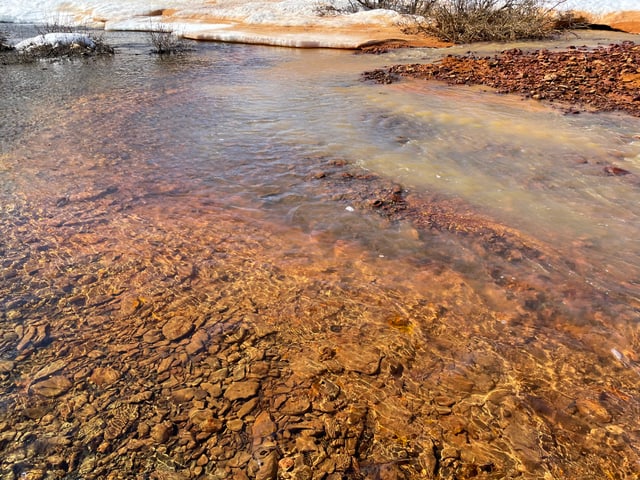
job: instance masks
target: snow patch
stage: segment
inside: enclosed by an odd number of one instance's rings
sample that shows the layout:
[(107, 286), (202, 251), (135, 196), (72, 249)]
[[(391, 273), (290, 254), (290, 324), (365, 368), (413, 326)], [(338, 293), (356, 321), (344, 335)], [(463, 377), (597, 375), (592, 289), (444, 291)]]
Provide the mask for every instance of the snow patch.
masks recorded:
[[(328, 37), (331, 33), (301, 35), (273, 34), (272, 41), (249, 31), (243, 32), (243, 25), (264, 26), (339, 28), (349, 28), (354, 25), (367, 25), (389, 27), (397, 25), (402, 16), (395, 12), (387, 10), (376, 10), (337, 15), (327, 14), (333, 12), (353, 12), (353, 0), (166, 0), (41, 0), (34, 2), (11, 0), (0, 0), (0, 22), (31, 23), (53, 23), (101, 27), (107, 30), (153, 30), (155, 25), (161, 25), (177, 34), (192, 38), (229, 41), (241, 41), (250, 40), (277, 45), (318, 45), (325, 46), (348, 45), (352, 47), (359, 41)], [(614, 12), (629, 11), (640, 11), (640, 0), (544, 0), (549, 7), (556, 7), (560, 10), (575, 10), (590, 14), (597, 18)], [(78, 41), (62, 36), (53, 41), (86, 44), (84, 38)], [(27, 39), (24, 48), (45, 40)]]
[[(39, 23), (71, 19), (77, 24), (87, 25), (143, 17), (150, 17), (163, 10), (172, 11), (177, 15), (192, 14), (259, 24), (270, 23), (285, 25), (301, 25), (313, 18), (317, 19), (319, 10), (331, 8), (341, 11), (350, 11), (352, 1), (346, 0), (266, 0), (262, 1), (220, 0), (213, 2), (208, 0), (41, 0), (34, 2), (11, 0), (0, 2), (0, 22)], [(628, 10), (640, 10), (640, 0), (566, 0), (557, 7), (563, 10), (578, 10), (598, 15)], [(558, 0), (545, 0), (548, 6), (558, 5)]]
[(15, 45), (16, 50), (27, 51), (40, 46), (50, 46), (54, 48), (65, 46), (78, 45), (92, 49), (95, 48), (95, 43), (91, 38), (86, 35), (78, 33), (47, 33), (49, 34), (39, 35), (22, 41)]
[[(610, 13), (626, 11), (640, 11), (640, 0), (567, 0), (557, 7), (560, 10), (572, 10), (590, 13), (596, 15), (604, 15)], [(551, 0), (548, 3), (552, 6), (559, 2)]]

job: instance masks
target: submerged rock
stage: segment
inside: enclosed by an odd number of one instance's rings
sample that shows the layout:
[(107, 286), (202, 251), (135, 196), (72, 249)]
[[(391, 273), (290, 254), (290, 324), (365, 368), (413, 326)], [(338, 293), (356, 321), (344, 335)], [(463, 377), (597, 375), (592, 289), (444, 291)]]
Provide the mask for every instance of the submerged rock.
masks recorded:
[(224, 397), (231, 401), (238, 400), (247, 399), (252, 397), (256, 395), (258, 391), (260, 386), (259, 382), (255, 381), (243, 381), (237, 382), (231, 384), (224, 393)]
[(178, 340), (188, 335), (193, 330), (194, 326), (193, 322), (189, 318), (182, 316), (174, 316), (163, 326), (162, 333), (167, 340), (172, 341)]
[(114, 369), (110, 367), (97, 367), (93, 372), (89, 380), (97, 385), (101, 387), (110, 385), (116, 382), (120, 378), (120, 374)]
[(72, 386), (71, 381), (66, 377), (62, 375), (57, 375), (41, 381), (31, 386), (31, 390), (37, 394), (47, 397), (57, 397), (68, 391)]

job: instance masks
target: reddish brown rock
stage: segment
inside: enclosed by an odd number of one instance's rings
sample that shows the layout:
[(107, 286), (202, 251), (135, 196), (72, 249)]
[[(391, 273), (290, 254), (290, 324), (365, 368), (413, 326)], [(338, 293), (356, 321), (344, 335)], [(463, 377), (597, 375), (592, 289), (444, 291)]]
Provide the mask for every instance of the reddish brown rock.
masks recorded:
[(184, 403), (188, 402), (193, 399), (196, 394), (196, 388), (184, 388), (174, 391), (171, 395), (171, 399), (176, 403)]
[(187, 354), (194, 355), (206, 348), (209, 338), (208, 334), (203, 330), (198, 330), (192, 335), (190, 343), (186, 347)]
[(262, 411), (256, 418), (251, 430), (253, 447), (255, 447), (261, 444), (275, 433), (276, 429), (276, 425), (271, 418), (270, 414), (266, 411)]
[(572, 47), (564, 51), (541, 50), (526, 52), (520, 49), (506, 50), (496, 57), (448, 56), (437, 63), (425, 64), (397, 65), (364, 73), (365, 78), (382, 83), (391, 83), (401, 77), (441, 80), (451, 84), (484, 85), (494, 88), (500, 93), (516, 93), (529, 98), (559, 102), (563, 105), (570, 105), (589, 110), (607, 111), (620, 110), (635, 116), (640, 116), (640, 75), (634, 66), (640, 64), (640, 46), (630, 41), (594, 49), (583, 47)]
[(231, 384), (224, 393), (224, 397), (230, 401), (246, 399), (250, 398), (256, 395), (259, 389), (260, 385), (257, 381), (244, 381), (240, 382), (236, 382)]
[(194, 326), (193, 322), (189, 318), (182, 316), (175, 316), (166, 322), (162, 329), (162, 333), (167, 340), (175, 341), (185, 337), (193, 330)]
[(61, 375), (57, 375), (37, 383), (31, 386), (32, 391), (40, 395), (47, 397), (56, 397), (68, 391), (72, 386), (72, 382), (66, 377)]
[(369, 375), (373, 375), (378, 372), (380, 366), (381, 356), (379, 351), (374, 347), (362, 348), (362, 346), (345, 344), (336, 349), (336, 358), (346, 370), (357, 372)]
[(89, 379), (93, 383), (101, 387), (108, 386), (116, 382), (120, 378), (120, 374), (114, 369), (109, 367), (99, 367), (94, 369)]
[(163, 423), (155, 425), (151, 428), (150, 434), (151, 438), (156, 442), (160, 444), (165, 444), (173, 433), (173, 426), (166, 423)]

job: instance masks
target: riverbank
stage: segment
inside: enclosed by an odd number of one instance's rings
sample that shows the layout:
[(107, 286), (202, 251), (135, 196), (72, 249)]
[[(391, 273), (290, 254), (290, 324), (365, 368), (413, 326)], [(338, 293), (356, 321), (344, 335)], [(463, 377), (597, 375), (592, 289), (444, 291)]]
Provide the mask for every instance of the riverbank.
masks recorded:
[(515, 93), (524, 97), (558, 104), (567, 111), (577, 112), (583, 109), (593, 111), (623, 111), (631, 115), (640, 116), (640, 74), (636, 66), (640, 63), (640, 46), (629, 41), (604, 47), (593, 48), (573, 47), (563, 51), (538, 50), (524, 53), (521, 49), (509, 49), (494, 57), (458, 56), (449, 56), (436, 63), (401, 65), (365, 72), (364, 78), (381, 83), (392, 83), (402, 77), (444, 81), (451, 84), (464, 85), (484, 85), (492, 88), (499, 93)]
[(333, 48), (353, 50), (367, 50), (373, 48), (439, 48), (451, 46), (451, 43), (442, 41), (432, 36), (408, 33), (404, 32), (398, 25), (357, 23), (346, 26), (335, 24), (324, 25), (320, 22), (314, 25), (302, 26), (244, 24), (234, 24), (221, 22), (216, 28), (198, 30), (193, 32), (186, 32), (182, 34), (185, 38), (202, 41), (215, 41), (302, 48)]
[[(24, 90), (16, 105), (8, 104), (0, 159), (3, 253), (0, 294), (6, 301), (0, 316), (0, 475), (9, 479), (51, 480), (60, 478), (185, 480), (198, 479), (323, 480), (501, 478), (634, 478), (639, 464), (638, 390), (637, 267), (619, 283), (598, 269), (617, 270), (615, 259), (597, 260), (596, 253), (611, 244), (593, 234), (546, 238), (493, 218), (475, 203), (447, 190), (474, 165), (450, 162), (461, 174), (427, 188), (399, 184), (360, 166), (360, 160), (389, 153), (395, 165), (418, 157), (432, 176), (455, 154), (427, 141), (441, 135), (447, 143), (463, 143), (466, 132), (456, 125), (475, 121), (454, 107), (417, 106), (456, 118), (438, 126), (439, 117), (414, 117), (401, 99), (391, 107), (382, 88), (357, 81), (364, 61), (391, 59), (330, 51), (295, 51), (234, 45), (206, 45), (184, 58), (148, 56), (139, 35), (122, 42), (120, 54), (103, 61), (11, 66), (3, 79), (4, 101)], [(595, 183), (560, 185), (535, 172), (520, 181), (515, 164), (543, 160), (518, 138), (494, 150), (510, 168), (488, 171), (522, 183), (542, 203), (546, 190), (589, 191)], [(595, 145), (557, 156), (551, 176), (568, 175), (562, 163), (621, 192), (636, 176), (607, 174), (611, 154)], [(486, 148), (477, 135), (460, 157), (473, 157)], [(612, 199), (634, 204), (635, 190)], [(630, 208), (625, 239), (638, 221)], [(478, 177), (472, 179), (485, 190), (499, 190)], [(565, 202), (578, 207), (587, 197), (572, 196)], [(632, 266), (638, 257), (632, 250), (623, 259)], [(499, 128), (484, 135), (499, 143)], [(600, 222), (597, 202), (589, 222)], [(597, 136), (597, 126), (588, 125), (589, 136)], [(345, 73), (344, 62), (359, 62)]]
[[(259, 3), (234, 0), (220, 0), (213, 3), (200, 0), (184, 0), (177, 2), (165, 2), (161, 0), (151, 2), (115, 0), (89, 0), (81, 2), (54, 0), (45, 0), (36, 7), (16, 3), (0, 5), (0, 22), (21, 23), (62, 23), (107, 30), (128, 31), (142, 31), (163, 28), (190, 39), (307, 48), (325, 48), (356, 49), (369, 44), (389, 44), (395, 46), (438, 47), (444, 44), (436, 39), (408, 34), (402, 28), (408, 18), (393, 11), (379, 9), (360, 12), (349, 0), (335, 0), (319, 2), (271, 0)], [(576, 13), (592, 22), (604, 24), (632, 33), (640, 33), (640, 11), (630, 2), (623, 0), (594, 3), (577, 0), (568, 4)]]

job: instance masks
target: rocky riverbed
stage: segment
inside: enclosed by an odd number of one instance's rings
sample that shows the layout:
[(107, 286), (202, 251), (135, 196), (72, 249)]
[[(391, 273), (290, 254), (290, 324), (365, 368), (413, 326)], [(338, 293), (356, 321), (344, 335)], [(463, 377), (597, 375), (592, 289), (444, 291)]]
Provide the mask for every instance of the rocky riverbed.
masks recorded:
[[(2, 316), (0, 382), (3, 393), (0, 427), (1, 471), (6, 479), (109, 478), (193, 479), (198, 478), (316, 479), (489, 478), (588, 478), (608, 474), (631, 479), (638, 467), (638, 368), (630, 351), (609, 352), (610, 334), (603, 326), (613, 317), (631, 320), (635, 307), (589, 289), (561, 274), (513, 276), (516, 266), (537, 261), (559, 266), (566, 260), (554, 257), (552, 250), (441, 198), (422, 198), (341, 163), (331, 162), (309, 173), (309, 181), (362, 212), (379, 212), (381, 227), (404, 217), (413, 224), (409, 237), (461, 242), (458, 262), (482, 256), (487, 283), (481, 293), (448, 258), (435, 258), (428, 264), (367, 258), (358, 243), (336, 242), (332, 259), (305, 245), (305, 255), (295, 254), (305, 237), (281, 239), (258, 224), (249, 225), (216, 210), (214, 223), (207, 220), (216, 205), (201, 203), (201, 222), (178, 221), (197, 205), (148, 205), (142, 210), (125, 201), (126, 214), (113, 225), (100, 219), (122, 202), (124, 193), (113, 187), (61, 197), (38, 215), (21, 210), (21, 205), (5, 206), (3, 260), (0, 290), (6, 301)], [(187, 242), (176, 230), (188, 229), (194, 242)], [(168, 208), (174, 220), (161, 221)], [(590, 351), (600, 344), (597, 362)], [(581, 324), (575, 324), (575, 312), (582, 312)], [(564, 285), (553, 293), (552, 284)]]
[(445, 81), (452, 84), (467, 85), (485, 85), (500, 93), (511, 93), (534, 99), (557, 103), (563, 108), (574, 112), (582, 109), (606, 111), (619, 110), (640, 117), (640, 45), (630, 42), (595, 48), (573, 47), (563, 51), (538, 50), (526, 53), (520, 49), (509, 49), (493, 57), (461, 56), (448, 56), (438, 63), (399, 65), (364, 73), (365, 78), (382, 83), (390, 83), (402, 77)]
[[(400, 241), (419, 243), (426, 256), (385, 258), (359, 236), (334, 238), (327, 229), (274, 224), (252, 213), (263, 207), (239, 198), (232, 201), (217, 190), (196, 193), (170, 176), (153, 176), (157, 168), (150, 160), (132, 174), (126, 162), (138, 152), (123, 140), (125, 130), (137, 125), (140, 106), (162, 100), (171, 112), (171, 93), (144, 89), (112, 103), (104, 96), (78, 98), (54, 128), (40, 130), (0, 158), (4, 174), (14, 190), (2, 190), (0, 298), (0, 473), (3, 479), (284, 479), (635, 478), (640, 464), (639, 348), (637, 277), (615, 291), (584, 283), (589, 264), (588, 249), (575, 238), (576, 254), (566, 259), (552, 246), (492, 220), (461, 200), (392, 183), (335, 158), (300, 158), (285, 169), (308, 183), (309, 191), (341, 212), (348, 209)], [(635, 174), (619, 175), (607, 165), (586, 165), (608, 182), (636, 182)], [(98, 141), (86, 125), (97, 116), (116, 133)], [(60, 141), (61, 132), (82, 132), (80, 143)], [(58, 146), (56, 163), (50, 159), (53, 144)]]

